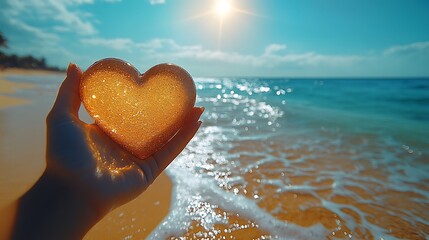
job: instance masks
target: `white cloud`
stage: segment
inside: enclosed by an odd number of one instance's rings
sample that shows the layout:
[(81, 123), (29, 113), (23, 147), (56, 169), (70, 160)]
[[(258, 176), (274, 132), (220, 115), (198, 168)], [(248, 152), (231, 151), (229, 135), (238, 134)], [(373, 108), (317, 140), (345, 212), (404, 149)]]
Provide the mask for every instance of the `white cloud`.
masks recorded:
[(57, 32), (70, 32), (70, 29), (61, 25), (55, 25), (57, 26), (53, 26), (52, 29)]
[(149, 56), (161, 60), (192, 60), (233, 64), (245, 66), (264, 67), (274, 67), (286, 64), (300, 66), (339, 66), (350, 65), (364, 59), (362, 56), (342, 55), (325, 55), (312, 52), (300, 53), (293, 53), (282, 52), (286, 49), (286, 45), (278, 44), (272, 44), (267, 46), (260, 55), (243, 54), (235, 52), (228, 52), (224, 51), (207, 49), (199, 45), (181, 45), (170, 39), (154, 39), (144, 42), (135, 42), (130, 39), (122, 38), (111, 39), (95, 38), (89, 39), (81, 39), (82, 43), (94, 46), (99, 46), (116, 50), (126, 50), (130, 52), (136, 52), (145, 53), (144, 56)]
[[(44, 1), (36, 0), (8, 0), (2, 12), (8, 22), (22, 30), (32, 33), (36, 33), (36, 38), (46, 34), (50, 35), (54, 35), (53, 30), (68, 31), (72, 31), (82, 35), (88, 35), (95, 34), (96, 31), (90, 20), (87, 13), (81, 12), (76, 9), (76, 6), (84, 4), (92, 4), (94, 0), (48, 0)], [(47, 27), (36, 27), (36, 23), (46, 26)], [(48, 24), (56, 24), (52, 28)], [(44, 32), (41, 34), (37, 34), (36, 31), (39, 32)]]
[(286, 49), (287, 48), (286, 45), (282, 44), (272, 44), (268, 45), (265, 49), (265, 50), (264, 54), (266, 55), (270, 55), (276, 52), (278, 52)]
[(39, 28), (34, 27), (22, 21), (15, 19), (9, 19), (9, 23), (13, 26), (20, 29), (30, 33), (34, 36), (41, 40), (46, 41), (46, 43), (50, 43), (55, 42), (60, 38), (56, 35), (46, 31)]
[(135, 46), (134, 42), (130, 39), (124, 38), (106, 39), (98, 38), (89, 38), (87, 39), (81, 39), (81, 42), (85, 44), (90, 45), (100, 46), (116, 50), (127, 50), (127, 51), (131, 50), (131, 48)]
[[(82, 57), (70, 50), (67, 41), (72, 42), (77, 36), (95, 36), (97, 32), (95, 25), (97, 21), (91, 13), (83, 10), (82, 5), (95, 4), (95, 1), (114, 2), (111, 0), (5, 0), (1, 3), (0, 18), (0, 26), (6, 25), (15, 30), (9, 33), (5, 32), (10, 40), (9, 51), (20, 55), (30, 54), (41, 57), (42, 56), (47, 57), (48, 62), (53, 61), (53, 65), (65, 66), (69, 61), (73, 61), (87, 57), (84, 53)], [(71, 38), (69, 39), (62, 38), (63, 33), (70, 33), (66, 36)], [(120, 47), (120, 43), (114, 46)]]
[(193, 59), (201, 61), (212, 61), (235, 64), (242, 65), (249, 65), (257, 67), (273, 67), (285, 64), (306, 65), (310, 65), (314, 66), (319, 65), (348, 65), (363, 59), (359, 56), (337, 55), (324, 55), (311, 52), (294, 54), (280, 52), (286, 49), (286, 45), (276, 44), (267, 45), (262, 54), (258, 55), (245, 54), (234, 52), (228, 52), (217, 50), (206, 49), (199, 45), (188, 45), (182, 46), (170, 39), (157, 39), (151, 41), (151, 46), (156, 46), (156, 49), (150, 49), (151, 52), (156, 52), (159, 57), (177, 59)]
[(163, 4), (167, 1), (163, 0), (149, 0), (149, 1), (151, 5), (159, 4)]
[(74, 5), (89, 4), (93, 4), (94, 2), (94, 0), (57, 0), (60, 2), (64, 2), (65, 4)]
[(153, 52), (164, 49), (165, 50), (175, 50), (179, 48), (180, 48), (180, 46), (176, 44), (173, 40), (169, 39), (160, 39), (156, 38), (145, 42), (136, 43), (135, 46), (139, 49), (146, 52)]
[[(66, 4), (60, 1), (52, 0), (50, 2), (50, 6), (53, 10), (51, 17), (59, 22), (63, 22), (65, 27), (67, 27), (78, 34), (86, 35), (89, 34), (95, 34), (96, 31), (91, 22), (86, 18), (84, 14), (77, 11), (71, 11)], [(77, 4), (82, 4), (83, 0), (79, 0)], [(84, 3), (92, 3), (90, 0)]]
[(265, 62), (265, 66), (270, 64), (274, 66), (282, 64), (296, 64), (300, 66), (305, 66), (303, 65), (312, 66), (338, 66), (351, 65), (364, 59), (365, 58), (361, 56), (351, 55), (328, 55), (320, 54), (313, 52), (305, 52), (307, 53), (290, 54), (284, 53), (286, 54), (271, 54), (262, 56), (262, 60)]
[(384, 53), (385, 55), (402, 54), (422, 53), (429, 54), (429, 41), (425, 41), (427, 42), (418, 42), (405, 45), (400, 45), (391, 47), (385, 50)]
[[(261, 48), (257, 52), (252, 54), (212, 49), (197, 44), (189, 45), (182, 45), (172, 39), (157, 38), (141, 42), (137, 42), (127, 38), (117, 38), (113, 39), (103, 38), (88, 38), (81, 40), (82, 44), (95, 48), (94, 52), (102, 53), (98, 57), (114, 56), (122, 58), (133, 63), (137, 67), (148, 67), (161, 62), (171, 62), (182, 65), (195, 75), (202, 76), (300, 76), (311, 76), (315, 77), (328, 76), (427, 76), (429, 72), (427, 66), (429, 55), (429, 47), (427, 43), (416, 43), (400, 46), (391, 47), (373, 54), (359, 55), (324, 54), (312, 51), (302, 52), (294, 52), (282, 44), (274, 43)], [(411, 51), (423, 53), (418, 55), (402, 54)]]

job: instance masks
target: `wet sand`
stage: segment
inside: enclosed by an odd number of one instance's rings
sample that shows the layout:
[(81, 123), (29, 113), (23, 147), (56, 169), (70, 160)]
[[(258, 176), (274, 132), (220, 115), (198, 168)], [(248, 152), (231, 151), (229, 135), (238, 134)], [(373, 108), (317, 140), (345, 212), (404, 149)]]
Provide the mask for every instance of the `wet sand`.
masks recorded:
[[(57, 74), (63, 74), (59, 79), (64, 78), (64, 73), (44, 71), (13, 69), (9, 69), (0, 72), (0, 207), (4, 207), (17, 199), (35, 183), (42, 173), (45, 167), (45, 116), (52, 106), (55, 95), (49, 96), (49, 99), (35, 100), (33, 94), (28, 94), (28, 97), (16, 97), (16, 92), (20, 90), (20, 96), (25, 96), (26, 91), (36, 91), (37, 85), (26, 83), (18, 83), (7, 80), (7, 76), (18, 75), (39, 76)], [(130, 235), (142, 239), (149, 235), (169, 212), (171, 197), (172, 181), (163, 173), (144, 193), (134, 200), (116, 209), (109, 214), (90, 230), (85, 239), (122, 239)]]
[(16, 69), (13, 71), (6, 70), (4, 71), (0, 71), (0, 109), (28, 103), (30, 102), (24, 99), (11, 96), (13, 94), (19, 89), (28, 89), (33, 87), (33, 84), (16, 83), (9, 81), (5, 80), (4, 78), (8, 75), (18, 71)]
[[(386, 170), (388, 166), (373, 166), (370, 160), (365, 158), (355, 159), (356, 155), (353, 151), (329, 149), (328, 145), (318, 149), (311, 149), (309, 145), (298, 149), (284, 146), (292, 146), (294, 143), (278, 139), (265, 143), (257, 140), (239, 141), (230, 149), (229, 154), (238, 154), (240, 161), (249, 164), (255, 163), (258, 167), (250, 171), (243, 171), (245, 182), (234, 184), (228, 184), (221, 186), (225, 192), (233, 192), (257, 203), (260, 208), (269, 213), (279, 221), (310, 229), (313, 226), (322, 225), (326, 230), (326, 234), (314, 239), (379, 239), (371, 231), (370, 225), (388, 230), (389, 235), (401, 239), (425, 239), (429, 234), (429, 226), (424, 223), (424, 219), (429, 219), (428, 210), (429, 206), (424, 195), (417, 193), (419, 191), (427, 191), (427, 182), (421, 184), (409, 183), (410, 191), (398, 191), (387, 187), (391, 173)], [(251, 237), (272, 236), (270, 232), (259, 227), (263, 222), (254, 221), (248, 216), (243, 216), (230, 210), (226, 211), (213, 203), (204, 202), (190, 210), (197, 212), (204, 208), (210, 209), (221, 218), (225, 220), (225, 224), (216, 224), (208, 229), (203, 227), (200, 219), (195, 219), (182, 235), (172, 236), (171, 238), (183, 237), (193, 239), (197, 238), (215, 236), (220, 239), (233, 237), (239, 239)], [(355, 184), (341, 186), (341, 180), (332, 178), (329, 174), (330, 171), (344, 171), (344, 178)], [(263, 149), (271, 153), (275, 160), (271, 161), (263, 161), (263, 157), (257, 157), (253, 155)], [(229, 174), (225, 175), (219, 175), (218, 179), (236, 177), (232, 172), (241, 172), (232, 170)], [(347, 142), (360, 141), (359, 137), (351, 137)], [(427, 156), (422, 155), (417, 160), (427, 162)], [(333, 206), (337, 207), (341, 214), (331, 210)], [(385, 150), (397, 154), (394, 148)], [(299, 235), (290, 237), (300, 239)], [(337, 191), (340, 186), (344, 191)], [(396, 174), (405, 174), (400, 171)], [(283, 182), (280, 186), (277, 182)]]

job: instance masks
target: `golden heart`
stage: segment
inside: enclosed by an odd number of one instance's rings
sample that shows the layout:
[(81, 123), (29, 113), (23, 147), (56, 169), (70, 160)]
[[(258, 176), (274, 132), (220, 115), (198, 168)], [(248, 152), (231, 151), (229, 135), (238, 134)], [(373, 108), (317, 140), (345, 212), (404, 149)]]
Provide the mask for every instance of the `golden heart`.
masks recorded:
[(169, 141), (182, 126), (187, 116), (193, 108), (196, 97), (196, 89), (192, 78), (185, 70), (178, 66), (170, 64), (162, 64), (154, 66), (142, 75), (130, 64), (118, 59), (108, 58), (96, 62), (83, 73), (80, 86), (80, 95), (85, 107), (100, 128), (115, 141), (130, 152), (141, 159), (149, 157)]

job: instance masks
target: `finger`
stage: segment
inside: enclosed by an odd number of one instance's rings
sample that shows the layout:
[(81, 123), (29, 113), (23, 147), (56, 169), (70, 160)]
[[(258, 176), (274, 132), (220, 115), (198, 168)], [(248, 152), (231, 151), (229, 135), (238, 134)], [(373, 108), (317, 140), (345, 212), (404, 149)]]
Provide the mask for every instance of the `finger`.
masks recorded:
[(78, 116), (78, 112), (81, 104), (79, 93), (79, 88), (82, 72), (78, 66), (74, 64), (69, 64), (67, 71), (67, 75), (65, 79), (61, 85), (54, 105), (52, 109), (50, 114), (54, 116)]
[(182, 151), (197, 132), (202, 122), (198, 121), (191, 124), (192, 125), (188, 125), (180, 131), (174, 141), (170, 141), (172, 144), (173, 142), (176, 144), (167, 145), (162, 149), (148, 159), (141, 161), (137, 161), (137, 164), (139, 164), (143, 171), (145, 175), (147, 183), (151, 184), (162, 172)]
[(204, 110), (203, 108), (193, 108), (191, 112), (187, 118), (184, 125), (174, 137), (160, 150), (147, 159), (143, 160), (137, 160), (135, 161), (142, 169), (145, 174), (146, 180), (148, 184), (151, 184), (155, 179), (175, 158), (184, 148), (196, 133), (201, 124), (202, 123), (197, 121), (200, 116)]
[(202, 122), (198, 120), (205, 108), (194, 108), (191, 113), (188, 117), (183, 127), (179, 131), (163, 148), (153, 155), (158, 167), (158, 174), (168, 166), (182, 151), (197, 132)]

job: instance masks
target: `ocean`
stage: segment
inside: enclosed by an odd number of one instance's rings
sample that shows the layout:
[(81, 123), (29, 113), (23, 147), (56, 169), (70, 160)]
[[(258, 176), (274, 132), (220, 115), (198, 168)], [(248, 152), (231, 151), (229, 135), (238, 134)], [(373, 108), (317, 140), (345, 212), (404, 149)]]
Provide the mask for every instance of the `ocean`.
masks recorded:
[(203, 126), (184, 153), (166, 171), (175, 183), (172, 205), (170, 214), (152, 235), (153, 239), (183, 236), (189, 238), (214, 237), (302, 239), (348, 238), (359, 239), (426, 239), (429, 234), (429, 79), (305, 79), (223, 78), (196, 78), (198, 105), (206, 108), (203, 118)]
[[(429, 79), (364, 79), (224, 78), (195, 78), (197, 90), (197, 105), (207, 108), (202, 117), (203, 125), (190, 144), (166, 171), (174, 183), (170, 212), (148, 238), (153, 239), (186, 238), (253, 239), (428, 239), (429, 232)], [(56, 77), (36, 77), (10, 76), (13, 81), (36, 82), (39, 87), (30, 91), (41, 101), (46, 101), (44, 95), (54, 96), (61, 80)], [(135, 225), (123, 239), (130, 239), (144, 227)], [(18, 96), (28, 96), (29, 92), (18, 92)]]

